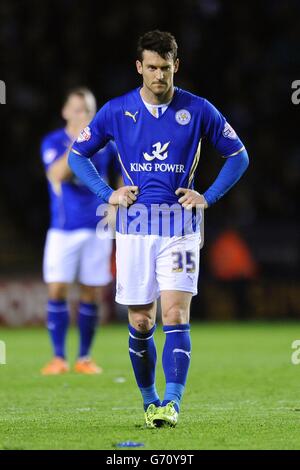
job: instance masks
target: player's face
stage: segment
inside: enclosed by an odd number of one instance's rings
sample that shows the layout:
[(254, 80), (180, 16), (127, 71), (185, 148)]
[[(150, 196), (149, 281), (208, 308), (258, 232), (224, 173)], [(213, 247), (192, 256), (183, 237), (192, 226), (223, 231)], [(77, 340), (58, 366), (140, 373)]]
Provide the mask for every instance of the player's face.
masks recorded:
[(75, 95), (71, 95), (67, 101), (62, 112), (63, 118), (68, 122), (66, 123), (75, 127), (84, 128), (90, 121), (93, 116), (92, 115), (87, 106), (87, 104), (84, 98), (80, 96)]
[(179, 61), (178, 59), (174, 62), (172, 55), (165, 59), (157, 53), (152, 51), (144, 50), (143, 53), (143, 61), (136, 60), (137, 72), (143, 76), (143, 85), (155, 95), (159, 96), (167, 94), (173, 85), (174, 72), (175, 74), (178, 69)]

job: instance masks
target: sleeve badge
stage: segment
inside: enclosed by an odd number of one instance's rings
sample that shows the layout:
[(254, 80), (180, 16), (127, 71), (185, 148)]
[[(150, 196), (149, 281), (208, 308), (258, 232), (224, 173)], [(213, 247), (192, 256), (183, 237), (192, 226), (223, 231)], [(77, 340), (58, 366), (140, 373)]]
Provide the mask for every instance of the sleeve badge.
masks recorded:
[(91, 136), (91, 130), (89, 126), (87, 126), (81, 131), (76, 141), (77, 142), (79, 143), (90, 140)]

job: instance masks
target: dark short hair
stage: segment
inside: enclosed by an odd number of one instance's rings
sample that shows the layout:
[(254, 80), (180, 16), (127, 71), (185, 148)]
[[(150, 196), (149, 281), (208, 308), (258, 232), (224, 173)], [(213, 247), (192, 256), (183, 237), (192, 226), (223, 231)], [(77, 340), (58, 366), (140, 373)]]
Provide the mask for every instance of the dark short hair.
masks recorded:
[(178, 48), (175, 37), (169, 32), (163, 32), (159, 30), (154, 30), (146, 33), (139, 38), (137, 48), (137, 56), (138, 60), (142, 62), (143, 58), (143, 51), (146, 50), (156, 52), (165, 59), (171, 54), (175, 63), (177, 56), (177, 50)]

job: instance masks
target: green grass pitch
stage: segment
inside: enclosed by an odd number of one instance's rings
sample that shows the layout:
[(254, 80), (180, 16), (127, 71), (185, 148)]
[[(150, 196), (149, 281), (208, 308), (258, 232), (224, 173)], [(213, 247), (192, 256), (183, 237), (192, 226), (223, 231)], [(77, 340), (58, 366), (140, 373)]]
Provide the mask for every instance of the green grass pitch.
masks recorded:
[[(105, 372), (100, 376), (78, 376), (74, 372), (58, 377), (44, 377), (39, 374), (39, 370), (49, 358), (50, 350), (46, 331), (41, 329), (0, 329), (0, 340), (6, 341), (7, 365), (0, 365), (0, 449), (115, 449), (114, 445), (121, 441), (136, 441), (144, 443), (144, 449), (154, 450), (217, 449), (299, 449), (300, 403), (300, 366), (291, 364), (292, 342), (300, 337), (300, 329), (298, 323), (274, 324), (243, 323), (225, 324), (192, 324), (192, 361), (178, 426), (174, 429), (144, 429), (141, 398), (135, 383), (130, 365), (127, 342), (128, 336), (126, 325), (102, 326), (98, 332), (93, 355), (103, 366)], [(164, 382), (160, 359), (164, 340), (160, 327), (155, 334), (158, 352), (157, 384), (162, 397)], [(77, 333), (73, 328), (68, 337), (68, 347), (70, 362), (74, 359), (77, 346)]]

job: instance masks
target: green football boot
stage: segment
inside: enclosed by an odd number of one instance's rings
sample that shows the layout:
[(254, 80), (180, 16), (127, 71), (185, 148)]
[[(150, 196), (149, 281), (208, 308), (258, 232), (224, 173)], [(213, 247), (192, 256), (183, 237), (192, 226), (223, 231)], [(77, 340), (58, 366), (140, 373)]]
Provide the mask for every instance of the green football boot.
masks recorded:
[(155, 413), (152, 417), (152, 424), (156, 427), (161, 427), (165, 426), (170, 427), (175, 427), (177, 423), (178, 419), (178, 413), (174, 407), (175, 403), (174, 401), (170, 401), (166, 406), (164, 406), (157, 408)]
[(150, 404), (145, 412), (145, 423), (147, 428), (152, 428), (152, 429), (156, 427), (153, 423), (153, 419), (155, 416), (159, 407), (157, 407), (153, 404)]

